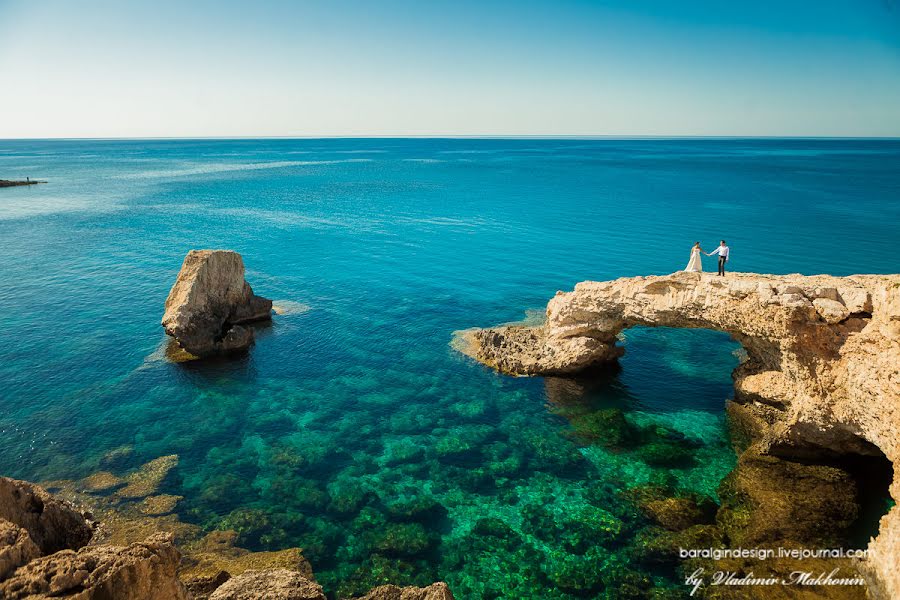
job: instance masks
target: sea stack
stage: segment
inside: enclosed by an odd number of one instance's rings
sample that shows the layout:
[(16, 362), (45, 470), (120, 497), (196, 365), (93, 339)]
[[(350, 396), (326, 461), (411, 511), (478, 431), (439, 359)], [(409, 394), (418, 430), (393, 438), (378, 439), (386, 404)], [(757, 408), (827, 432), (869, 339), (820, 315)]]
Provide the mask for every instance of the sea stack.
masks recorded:
[(168, 334), (175, 338), (181, 348), (195, 357), (204, 357), (244, 350), (254, 342), (254, 332), (246, 323), (271, 319), (272, 301), (255, 295), (251, 287), (244, 279), (245, 271), (241, 254), (228, 250), (191, 250), (185, 258), (182, 267), (166, 301), (162, 324)]

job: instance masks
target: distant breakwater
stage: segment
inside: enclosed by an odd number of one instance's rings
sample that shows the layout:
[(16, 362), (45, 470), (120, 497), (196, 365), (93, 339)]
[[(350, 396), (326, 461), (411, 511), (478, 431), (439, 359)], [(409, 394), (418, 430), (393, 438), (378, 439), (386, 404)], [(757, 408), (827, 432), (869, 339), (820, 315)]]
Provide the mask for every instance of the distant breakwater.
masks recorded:
[(46, 181), (32, 180), (4, 180), (0, 179), (0, 188), (5, 187), (13, 187), (20, 186), (33, 185), (42, 183), (46, 183)]

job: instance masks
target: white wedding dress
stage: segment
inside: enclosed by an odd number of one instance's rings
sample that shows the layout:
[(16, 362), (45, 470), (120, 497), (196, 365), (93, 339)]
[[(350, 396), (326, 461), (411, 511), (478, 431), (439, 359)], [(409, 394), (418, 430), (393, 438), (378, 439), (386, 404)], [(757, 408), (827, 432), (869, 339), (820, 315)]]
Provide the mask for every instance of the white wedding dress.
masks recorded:
[(693, 248), (691, 254), (689, 262), (684, 270), (687, 272), (702, 272), (701, 252), (699, 248)]

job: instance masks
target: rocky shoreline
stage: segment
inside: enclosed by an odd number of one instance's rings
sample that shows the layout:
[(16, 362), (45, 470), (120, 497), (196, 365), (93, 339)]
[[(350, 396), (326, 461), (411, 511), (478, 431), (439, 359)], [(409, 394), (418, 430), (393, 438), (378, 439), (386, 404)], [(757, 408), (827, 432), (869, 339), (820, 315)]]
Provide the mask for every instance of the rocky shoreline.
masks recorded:
[[(829, 530), (846, 528), (859, 511), (853, 505), (858, 485), (841, 465), (849, 459), (868, 464), (891, 461), (894, 476), (888, 490), (895, 504), (881, 519), (877, 535), (868, 543), (869, 559), (859, 564), (875, 597), (900, 598), (900, 468), (900, 275), (861, 275), (845, 277), (733, 273), (722, 279), (710, 274), (678, 273), (669, 276), (625, 278), (606, 282), (581, 282), (569, 293), (558, 292), (547, 306), (547, 322), (539, 326), (515, 325), (458, 332), (457, 348), (486, 365), (511, 375), (572, 375), (613, 362), (624, 352), (616, 343), (619, 332), (632, 326), (702, 328), (727, 332), (744, 346), (748, 358), (734, 371), (735, 395), (726, 407), (738, 439), (742, 439), (738, 467), (724, 486), (743, 504), (732, 541), (775, 541), (763, 524), (770, 520), (790, 529), (812, 506), (828, 505)], [(823, 541), (815, 528), (782, 537), (805, 543)], [(765, 490), (747, 481), (763, 482), (766, 476), (783, 483)], [(809, 491), (825, 489), (830, 497), (809, 499)], [(760, 535), (744, 535), (756, 527)]]
[[(68, 598), (75, 600), (242, 600), (327, 600), (300, 548), (271, 552), (251, 552), (235, 546), (235, 532), (218, 531), (203, 535), (196, 526), (181, 522), (171, 513), (178, 500), (157, 493), (157, 486), (178, 460), (175, 456), (159, 458), (122, 477), (102, 471), (84, 480), (51, 482), (51, 489), (60, 490), (57, 497), (36, 484), (0, 477), (0, 596), (5, 600)], [(383, 585), (372, 590), (357, 600), (454, 600), (447, 585), (439, 582), (423, 588)]]

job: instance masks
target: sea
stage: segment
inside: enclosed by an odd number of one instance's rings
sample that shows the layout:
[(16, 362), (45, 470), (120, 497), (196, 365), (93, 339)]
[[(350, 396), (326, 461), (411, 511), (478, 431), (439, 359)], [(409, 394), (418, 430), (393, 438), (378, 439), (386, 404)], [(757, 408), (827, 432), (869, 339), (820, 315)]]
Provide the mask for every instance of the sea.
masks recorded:
[[(446, 580), (458, 598), (615, 598), (618, 589), (683, 589), (671, 566), (645, 560), (647, 523), (634, 503), (643, 492), (662, 489), (716, 503), (719, 483), (736, 464), (723, 407), (733, 392), (731, 372), (742, 359), (741, 347), (722, 332), (636, 328), (623, 333), (624, 356), (618, 367), (576, 379), (504, 377), (460, 354), (452, 344), (454, 331), (517, 321), (540, 322), (548, 299), (580, 281), (669, 273), (685, 268), (694, 241), (710, 251), (724, 238), (731, 249), (730, 270), (762, 273), (900, 273), (900, 141), (839, 139), (464, 139), (300, 139), (0, 140), (0, 179), (39, 178), (43, 184), (0, 189), (0, 474), (35, 481), (78, 480), (103, 470), (122, 476), (159, 457), (177, 455), (177, 463), (153, 493), (181, 496), (173, 514), (206, 532), (235, 530), (238, 545), (254, 551), (301, 547), (330, 597), (358, 594), (379, 583), (420, 584)], [(184, 363), (169, 361), (160, 316), (184, 257), (190, 249), (231, 249), (243, 255), (248, 283), (280, 309), (245, 356)]]

